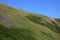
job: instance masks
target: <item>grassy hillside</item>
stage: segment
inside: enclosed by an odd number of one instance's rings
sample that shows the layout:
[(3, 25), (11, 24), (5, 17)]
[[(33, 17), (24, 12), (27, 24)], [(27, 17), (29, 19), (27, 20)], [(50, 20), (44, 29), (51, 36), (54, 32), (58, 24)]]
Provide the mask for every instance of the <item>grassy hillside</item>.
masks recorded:
[(49, 17), (43, 15), (30, 12), (28, 12), (24, 10), (12, 7), (5, 4), (0, 3), (0, 40), (60, 40), (60, 24), (55, 20)]
[(55, 18), (56, 21), (60, 23), (60, 18)]

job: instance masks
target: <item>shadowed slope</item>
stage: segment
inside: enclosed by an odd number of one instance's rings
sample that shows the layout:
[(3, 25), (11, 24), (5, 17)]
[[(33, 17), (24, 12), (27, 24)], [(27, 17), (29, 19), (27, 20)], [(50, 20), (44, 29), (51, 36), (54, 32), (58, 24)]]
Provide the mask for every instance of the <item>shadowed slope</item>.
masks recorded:
[(60, 23), (60, 18), (56, 18), (55, 20)]

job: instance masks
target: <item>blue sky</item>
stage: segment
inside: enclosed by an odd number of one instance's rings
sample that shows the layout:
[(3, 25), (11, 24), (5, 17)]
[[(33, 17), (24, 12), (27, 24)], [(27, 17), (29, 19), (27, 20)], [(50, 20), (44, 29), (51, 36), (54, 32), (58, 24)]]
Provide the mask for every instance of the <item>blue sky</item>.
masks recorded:
[(0, 2), (13, 6), (18, 8), (22, 8), (23, 9), (31, 12), (35, 12), (39, 14), (41, 14), (55, 18), (60, 18), (60, 0), (0, 0)]

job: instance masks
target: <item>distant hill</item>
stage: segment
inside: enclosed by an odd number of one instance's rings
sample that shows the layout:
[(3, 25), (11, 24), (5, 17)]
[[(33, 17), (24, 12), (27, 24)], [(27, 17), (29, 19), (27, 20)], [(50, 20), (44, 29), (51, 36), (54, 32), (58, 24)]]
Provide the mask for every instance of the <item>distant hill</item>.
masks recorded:
[[(59, 19), (54, 19), (44, 15), (40, 14), (38, 14), (26, 11), (21, 9), (15, 8), (5, 4), (1, 3), (0, 4), (0, 40), (60, 40), (60, 19), (58, 20)], [(57, 20), (57, 21), (56, 22), (56, 20)], [(58, 22), (59, 22), (59, 23), (58, 24)]]

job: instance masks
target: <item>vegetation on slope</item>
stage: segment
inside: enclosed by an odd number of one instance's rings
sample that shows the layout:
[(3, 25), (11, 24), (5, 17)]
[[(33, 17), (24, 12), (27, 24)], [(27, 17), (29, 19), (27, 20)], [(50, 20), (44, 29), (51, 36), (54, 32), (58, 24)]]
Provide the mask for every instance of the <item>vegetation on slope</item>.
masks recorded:
[(23, 28), (8, 28), (2, 25), (0, 25), (0, 40), (37, 40), (31, 35), (33, 35), (31, 30)]
[(29, 18), (28, 19), (35, 23), (42, 25), (47, 27), (53, 31), (54, 31), (60, 34), (60, 27), (59, 27), (52, 21), (50, 21), (54, 24), (56, 25), (54, 25), (50, 24), (50, 23), (43, 20), (42, 17), (38, 17), (33, 15), (30, 15), (25, 17)]
[(36, 15), (33, 13), (29, 12), (19, 9), (13, 7), (0, 3), (0, 40), (60, 40), (60, 27), (56, 21), (55, 23), (55, 20), (50, 18), (43, 15), (37, 15), (36, 13)]
[(60, 18), (55, 18), (56, 21), (60, 23)]

